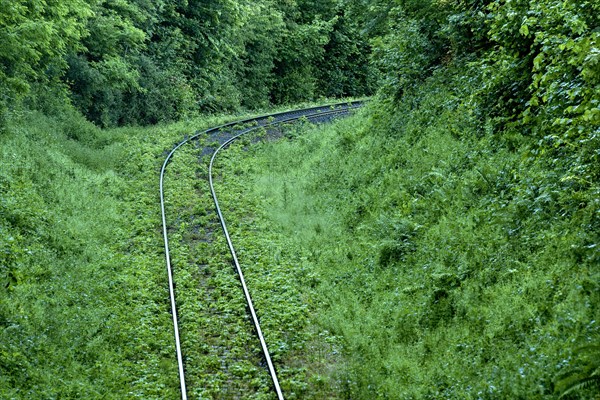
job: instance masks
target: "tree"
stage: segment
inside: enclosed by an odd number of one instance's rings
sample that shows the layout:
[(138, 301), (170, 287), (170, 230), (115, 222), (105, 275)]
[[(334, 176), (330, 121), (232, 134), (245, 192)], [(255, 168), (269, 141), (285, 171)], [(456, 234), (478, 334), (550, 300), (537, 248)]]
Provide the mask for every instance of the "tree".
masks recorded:
[(81, 47), (80, 40), (86, 36), (85, 21), (91, 14), (90, 7), (82, 0), (15, 0), (0, 2), (0, 114), (4, 115), (8, 106), (16, 103), (28, 92), (32, 84), (36, 82), (42, 84), (55, 83), (66, 69), (65, 54)]

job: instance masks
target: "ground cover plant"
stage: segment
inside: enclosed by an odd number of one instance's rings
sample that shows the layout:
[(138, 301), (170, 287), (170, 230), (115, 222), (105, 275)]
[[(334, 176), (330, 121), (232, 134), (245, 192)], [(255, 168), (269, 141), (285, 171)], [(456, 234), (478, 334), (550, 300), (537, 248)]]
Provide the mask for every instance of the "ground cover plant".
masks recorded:
[[(0, 139), (1, 172), (0, 215), (0, 397), (20, 399), (71, 398), (126, 398), (161, 399), (179, 396), (179, 388), (162, 245), (158, 199), (158, 175), (167, 150), (195, 130), (248, 116), (209, 117), (163, 126), (101, 130), (67, 106), (49, 115), (27, 110), (10, 118)], [(236, 396), (260, 399), (273, 397), (270, 379), (261, 364), (261, 356), (244, 305), (240, 287), (214, 216), (212, 201), (205, 183), (206, 163), (198, 159), (205, 147), (215, 146), (204, 139), (181, 150), (170, 164), (166, 179), (167, 208), (176, 274), (178, 302), (190, 396), (227, 399)], [(272, 313), (270, 332), (278, 361), (284, 359), (281, 381), (288, 393), (306, 394), (303, 367), (294, 354), (304, 321), (302, 304), (291, 303)], [(268, 292), (279, 282), (271, 282), (261, 289)], [(282, 330), (276, 321), (289, 321)]]
[[(153, 210), (139, 206), (145, 202), (154, 203), (154, 195), (149, 193), (144, 197), (143, 187), (152, 183), (153, 156), (149, 156), (150, 164), (144, 165), (143, 150), (132, 150), (127, 144), (129, 139), (124, 132), (102, 132), (74, 113), (52, 118), (36, 113), (26, 113), (11, 123), (1, 139), (1, 229), (0, 352), (0, 398), (17, 398), (158, 398), (177, 392), (177, 383), (166, 371), (175, 372), (171, 356), (173, 348), (169, 327), (168, 310), (162, 299), (161, 254), (154, 244), (158, 237), (152, 227), (156, 220)], [(134, 170), (125, 173), (125, 164)]]
[[(310, 370), (311, 379), (326, 385), (332, 398), (555, 398), (565, 391), (560, 376), (572, 377), (587, 364), (577, 348), (596, 344), (599, 336), (598, 183), (576, 191), (559, 178), (551, 163), (532, 154), (536, 144), (531, 138), (513, 131), (505, 135), (488, 135), (465, 106), (459, 86), (442, 73), (430, 77), (413, 100), (393, 105), (395, 112), (387, 112), (385, 102), (377, 102), (363, 114), (329, 127), (309, 130), (286, 141), (256, 145), (230, 162), (245, 188), (231, 205), (238, 208), (245, 197), (253, 199), (258, 221), (240, 220), (237, 240), (266, 271), (286, 266), (299, 282), (289, 292), (300, 292), (315, 332), (336, 344), (336, 351), (323, 353), (323, 368)], [(587, 389), (570, 392), (573, 397), (589, 398), (596, 390), (593, 364), (588, 364)], [(256, 256), (267, 248), (273, 249), (267, 258)]]
[[(157, 175), (167, 151), (186, 134), (236, 117), (217, 114), (335, 96), (379, 93), (363, 114), (326, 129), (291, 129), (283, 140), (241, 141), (218, 160), (219, 190), (269, 340), (287, 398), (408, 398), (537, 399), (598, 397), (600, 222), (600, 2), (592, 0), (299, 0), (293, 1), (253, 0), (129, 0), (84, 2), (80, 0), (16, 0), (0, 3), (0, 398), (171, 398), (178, 394), (158, 216)], [(206, 189), (198, 183), (207, 173), (197, 162), (213, 144), (202, 141), (176, 155), (167, 187), (177, 275), (191, 392), (196, 398), (273, 397), (243, 310), (226, 252), (210, 246), (222, 242), (212, 219)]]
[(0, 269), (0, 397), (38, 399), (61, 397), (72, 398), (168, 398), (178, 396), (179, 388), (165, 277), (163, 252), (161, 248), (160, 217), (157, 206), (157, 174), (164, 158), (164, 151), (197, 126), (217, 125), (223, 119), (216, 118), (148, 129), (130, 128), (103, 132), (73, 111), (67, 109), (52, 117), (36, 112), (25, 112), (9, 121), (8, 128), (0, 139), (1, 160)]

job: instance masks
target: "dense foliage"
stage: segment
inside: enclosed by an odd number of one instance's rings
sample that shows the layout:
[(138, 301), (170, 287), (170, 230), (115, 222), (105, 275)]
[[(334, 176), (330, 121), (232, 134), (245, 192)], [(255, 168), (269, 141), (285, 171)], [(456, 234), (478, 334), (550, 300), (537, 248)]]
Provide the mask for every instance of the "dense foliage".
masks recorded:
[[(160, 278), (163, 256), (155, 244), (161, 238), (154, 229), (159, 220), (152, 207), (154, 195), (146, 190), (155, 180), (152, 157), (126, 132), (102, 132), (79, 116), (67, 113), (60, 118), (49, 118), (36, 113), (28, 113), (10, 122), (7, 131), (0, 139), (0, 307), (0, 399), (89, 398), (163, 398), (177, 396), (176, 365), (171, 358), (174, 348), (170, 331), (168, 305), (163, 302), (164, 287)], [(155, 131), (154, 140), (160, 140), (160, 131)]]
[(472, 92), (464, 94), (468, 109), (488, 128), (487, 132), (499, 135), (518, 132), (538, 142), (533, 150), (546, 160), (553, 160), (554, 166), (565, 171), (564, 178), (575, 186), (599, 180), (598, 131), (600, 124), (600, 4), (595, 1), (582, 0), (572, 1), (541, 0), (533, 1), (421, 1), (397, 0), (393, 2), (358, 3), (355, 7), (363, 14), (373, 13), (366, 21), (383, 21), (373, 28), (374, 58), (384, 74), (383, 92), (388, 98), (399, 99), (408, 91), (415, 90), (424, 79), (453, 65), (462, 67), (460, 85), (472, 88)]
[(314, 324), (343, 347), (345, 362), (336, 358), (320, 378), (343, 398), (593, 398), (599, 391), (597, 351), (600, 333), (597, 322), (600, 315), (600, 169), (600, 113), (599, 4), (591, 1), (398, 1), (388, 2), (347, 1), (349, 15), (363, 27), (373, 49), (373, 62), (381, 73), (381, 93), (362, 118), (282, 144), (272, 144), (254, 152), (244, 176), (251, 182), (244, 196), (263, 199), (262, 215), (280, 235), (275, 245), (270, 239), (263, 245), (281, 249), (279, 262), (292, 265), (301, 264), (310, 275), (303, 291), (315, 316)]
[[(245, 166), (242, 178), (249, 183), (237, 198), (260, 199), (257, 214), (270, 223), (264, 231), (277, 233), (263, 241), (261, 231), (240, 221), (238, 241), (250, 249), (275, 248), (278, 258), (260, 261), (266, 271), (281, 264), (299, 266), (304, 273), (300, 288), (318, 331), (342, 348), (342, 359), (336, 353), (323, 356), (332, 367), (310, 372), (340, 398), (554, 399), (574, 384), (589, 382), (570, 393), (576, 398), (591, 398), (597, 391), (597, 344), (600, 334), (597, 323), (600, 312), (598, 253), (598, 182), (584, 191), (560, 191), (548, 165), (531, 155), (529, 145), (515, 146), (515, 142), (536, 143), (513, 133), (510, 140), (482, 134), (477, 119), (461, 106), (463, 94), (449, 77), (435, 73), (423, 86), (418, 107), (411, 101), (397, 105), (400, 117), (372, 110), (333, 129), (314, 130), (285, 143), (268, 144), (234, 161)], [(574, 198), (580, 201), (578, 209), (571, 213), (566, 210)], [(551, 189), (558, 200), (550, 200), (542, 191)]]
[[(256, 146), (245, 142), (222, 160), (220, 190), (229, 209), (232, 229), (275, 356), (287, 398), (399, 398), (513, 399), (590, 398), (597, 396), (600, 299), (600, 2), (593, 0), (13, 0), (0, 3), (0, 398), (170, 398), (178, 395), (154, 188), (163, 153), (182, 135), (221, 120), (188, 120), (196, 114), (260, 108), (329, 96), (364, 95), (378, 88), (378, 96), (363, 114), (326, 130), (291, 132), (288, 140)], [(220, 243), (216, 229), (200, 227), (212, 222), (208, 195), (197, 181), (206, 171), (192, 163), (203, 149), (186, 149), (172, 166), (170, 210), (178, 215), (172, 226), (179, 287), (191, 393), (197, 397), (270, 397), (269, 382), (262, 369), (226, 257), (209, 243)], [(152, 124), (187, 118), (187, 123), (143, 129), (102, 130), (96, 126)]]
[[(228, 0), (131, 0), (82, 2), (78, 0), (57, 1), (20, 0), (1, 3), (0, 13), (0, 86), (2, 93), (0, 104), (2, 115), (33, 86), (50, 87), (70, 100), (89, 119), (103, 126), (130, 124), (148, 124), (185, 117), (200, 111), (206, 112), (264, 107), (270, 104), (294, 102), (326, 96), (363, 95), (372, 90), (367, 45), (359, 34), (357, 25), (344, 16), (342, 5), (337, 2), (250, 0), (240, 2)], [(44, 100), (34, 95), (37, 108), (43, 107)]]

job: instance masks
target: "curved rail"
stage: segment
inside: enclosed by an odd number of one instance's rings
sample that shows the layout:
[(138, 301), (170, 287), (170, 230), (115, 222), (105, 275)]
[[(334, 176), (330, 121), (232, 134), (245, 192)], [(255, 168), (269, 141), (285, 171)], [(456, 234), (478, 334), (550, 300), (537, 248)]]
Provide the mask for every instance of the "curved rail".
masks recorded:
[(236, 268), (251, 315), (275, 389), (279, 400), (283, 400), (283, 396), (274, 366), (256, 314), (250, 294), (248, 289), (219, 204), (214, 188), (212, 172), (213, 165), (218, 153), (240, 137), (261, 128), (274, 126), (295, 121), (304, 118), (311, 120), (317, 120), (345, 113), (361, 106), (363, 102), (357, 102), (337, 104), (265, 115), (259, 117), (247, 119), (226, 124), (197, 133), (177, 144), (167, 156), (162, 166), (160, 174), (160, 195), (163, 235), (173, 324), (181, 393), (182, 400), (187, 400), (187, 394), (183, 356), (179, 335), (178, 319), (174, 287), (173, 270), (171, 263), (166, 218), (164, 194), (164, 177), (167, 166), (175, 152), (185, 144), (196, 139), (201, 135), (217, 132), (230, 127), (255, 121), (257, 126), (243, 130), (223, 143), (214, 152), (209, 163), (209, 181), (211, 192), (220, 221)]

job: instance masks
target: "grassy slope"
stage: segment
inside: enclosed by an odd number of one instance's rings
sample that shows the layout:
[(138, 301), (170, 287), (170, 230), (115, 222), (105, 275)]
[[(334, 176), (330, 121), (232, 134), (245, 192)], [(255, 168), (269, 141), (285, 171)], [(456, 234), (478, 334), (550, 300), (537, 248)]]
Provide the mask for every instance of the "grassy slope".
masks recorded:
[(378, 102), (362, 115), (329, 128), (312, 130), (293, 140), (253, 147), (249, 153), (234, 152), (229, 165), (243, 183), (232, 186), (238, 207), (258, 207), (251, 224), (239, 220), (236, 234), (250, 270), (288, 269), (298, 281), (284, 290), (301, 299), (312, 317), (311, 340), (320, 338), (334, 347), (306, 361), (311, 389), (342, 398), (554, 398), (555, 374), (572, 369), (579, 362), (572, 349), (597, 340), (600, 298), (598, 237), (600, 211), (598, 183), (582, 190), (569, 186), (549, 161), (531, 154), (532, 140), (515, 132), (492, 136), (473, 116), (471, 105), (463, 103), (469, 88), (440, 74), (421, 87), (420, 98), (410, 97), (394, 109)]
[[(219, 189), (256, 304), (287, 398), (551, 398), (554, 375), (578, 363), (570, 350), (598, 336), (598, 184), (583, 191), (567, 187), (559, 172), (529, 153), (530, 139), (515, 132), (492, 137), (472, 115), (458, 84), (440, 76), (431, 79), (419, 99), (410, 98), (395, 109), (379, 103), (366, 113), (327, 129), (310, 131), (293, 140), (229, 150), (218, 165), (224, 180)], [(218, 120), (203, 120), (166, 127), (99, 131), (70, 113), (52, 118), (25, 112), (0, 139), (0, 262), (0, 398), (171, 398), (178, 393), (164, 273), (156, 189), (158, 171), (166, 149), (195, 127), (215, 125)], [(222, 375), (221, 358), (214, 358), (193, 335), (183, 339), (194, 346), (193, 395), (219, 396), (232, 375)], [(246, 381), (231, 393), (251, 386), (258, 398), (268, 397), (268, 380), (250, 363), (235, 355), (228, 371)], [(216, 274), (209, 283), (217, 312), (237, 323), (246, 317), (231, 310), (239, 302), (211, 287), (221, 282), (234, 285), (232, 278)], [(175, 228), (183, 239), (186, 222), (206, 211), (189, 192), (168, 205), (184, 211)], [(203, 253), (203, 245), (175, 248), (174, 259), (203, 264), (219, 255)], [(210, 335), (231, 326), (210, 318), (187, 318), (182, 323)], [(203, 172), (174, 163), (171, 184), (182, 185)], [(193, 316), (202, 305), (190, 294), (182, 306)], [(204, 278), (182, 269), (188, 290)], [(194, 160), (195, 152), (186, 150), (178, 160)]]
[[(158, 197), (158, 174), (167, 150), (191, 132), (245, 116), (206, 118), (166, 126), (99, 130), (71, 111), (63, 110), (53, 117), (31, 112), (14, 115), (0, 141), (0, 398), (30, 399), (55, 398), (175, 398), (179, 393), (165, 274)], [(207, 228), (206, 234), (223, 246), (215, 250), (196, 226), (214, 222), (212, 201), (200, 178), (207, 173), (198, 163), (198, 148), (188, 145), (175, 156), (167, 175), (167, 208), (170, 223), (182, 330), (191, 397), (227, 398), (242, 393), (245, 397), (272, 398), (271, 382), (260, 364), (260, 354), (247, 316), (238, 281), (229, 265), (219, 225)], [(294, 329), (306, 319), (297, 318), (303, 311), (290, 306), (273, 315), (275, 319), (287, 318), (289, 322), (275, 356), (288, 358), (296, 338)], [(282, 384), (289, 392), (303, 392), (303, 366), (296, 363), (282, 373)]]
[(151, 399), (176, 398), (179, 390), (165, 277), (157, 188), (158, 172), (166, 149), (196, 126), (216, 125), (220, 120), (203, 120), (146, 129), (129, 128), (102, 132), (68, 110), (55, 117), (48, 117), (35, 113), (26, 113), (12, 120), (8, 130), (0, 139), (0, 337), (0, 397), (21, 399), (62, 398), (138, 398)]

